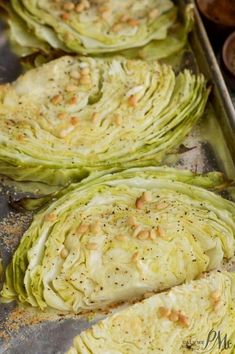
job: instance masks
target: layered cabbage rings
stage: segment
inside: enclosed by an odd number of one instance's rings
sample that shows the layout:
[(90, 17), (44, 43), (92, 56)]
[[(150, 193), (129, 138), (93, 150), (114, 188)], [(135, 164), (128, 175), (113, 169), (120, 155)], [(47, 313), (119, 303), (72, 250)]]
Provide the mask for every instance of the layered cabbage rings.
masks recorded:
[(160, 354), (164, 353), (171, 354), (199, 353), (222, 354), (234, 354), (235, 346), (235, 273), (219, 273), (213, 272), (205, 278), (191, 282), (188, 284), (179, 286), (172, 289), (168, 292), (153, 296), (146, 300), (107, 318), (81, 334), (74, 339), (73, 346), (66, 354), (98, 354), (111, 353), (124, 354), (131, 353)]
[(1, 4), (6, 9), (10, 32), (10, 38), (14, 49), (17, 54), (23, 56), (39, 52), (48, 54), (59, 50), (65, 52), (85, 54), (91, 54), (118, 53), (123, 55), (148, 58), (162, 58), (171, 55), (182, 48), (186, 42), (188, 32), (192, 29), (193, 19), (193, 9), (190, 4), (186, 9), (180, 25), (177, 19), (177, 9), (170, 0), (144, 0), (140, 1), (130, 0), (112, 0), (100, 1), (96, 0), (66, 1), (41, 0), (37, 1), (27, 0), (12, 0)]
[(143, 169), (139, 168), (84, 181), (76, 185), (71, 185), (66, 191), (58, 193), (56, 201), (35, 216), (30, 228), (26, 231), (6, 273), (6, 281), (3, 288), (2, 295), (4, 301), (16, 300), (43, 309), (50, 307), (59, 310), (79, 313), (83, 311), (96, 309), (135, 299), (139, 299), (149, 292), (163, 290), (196, 278), (204, 272), (209, 271), (220, 266), (223, 260), (233, 258), (235, 251), (235, 204), (207, 190), (221, 185), (223, 181), (221, 174), (196, 175), (190, 172), (161, 167), (149, 167)]
[(202, 75), (194, 75), (187, 70), (176, 76), (171, 67), (157, 62), (147, 62), (139, 60), (82, 58), (66, 56), (26, 73), (12, 84), (0, 87), (0, 173), (19, 181), (36, 181), (54, 185), (63, 185), (82, 179), (93, 171), (124, 168), (159, 164), (167, 153), (181, 142), (201, 116), (207, 101), (209, 90)]

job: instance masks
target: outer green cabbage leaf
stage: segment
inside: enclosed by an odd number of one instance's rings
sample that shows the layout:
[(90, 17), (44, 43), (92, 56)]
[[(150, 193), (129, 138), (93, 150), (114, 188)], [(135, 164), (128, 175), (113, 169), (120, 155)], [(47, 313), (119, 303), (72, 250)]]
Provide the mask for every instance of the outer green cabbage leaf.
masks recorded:
[(205, 176), (195, 175), (191, 172), (159, 167), (133, 169), (88, 180), (69, 187), (65, 193), (60, 192), (53, 203), (35, 216), (32, 224), (24, 235), (8, 269), (2, 295), (4, 301), (18, 300), (43, 309), (50, 307), (60, 310), (76, 312), (106, 307), (112, 304), (140, 298), (148, 291), (160, 291), (193, 279), (205, 272), (220, 266), (223, 260), (232, 258), (235, 251), (235, 225), (234, 220), (235, 208), (233, 203), (199, 186), (211, 186), (218, 183), (218, 177), (213, 173)]
[(9, 3), (4, 3), (0, 5), (5, 11), (3, 15), (4, 20), (6, 20), (9, 26), (9, 30), (7, 32), (11, 45), (11, 49), (12, 49), (14, 53), (22, 57), (30, 55), (33, 53), (40, 51), (45, 52), (49, 52), (49, 45), (44, 42), (31, 33), (25, 25), (23, 20), (15, 13)]
[(209, 91), (202, 75), (195, 76), (186, 70), (177, 77), (171, 67), (155, 62), (145, 62), (141, 60), (80, 58), (66, 56), (26, 73), (11, 85), (2, 86), (0, 105), (0, 173), (19, 181), (33, 181), (62, 186), (74, 181), (78, 181), (97, 170), (119, 169), (136, 166), (155, 165), (160, 163), (168, 151), (179, 144), (202, 115), (207, 101)]
[(100, 322), (82, 333), (74, 339), (73, 346), (66, 354), (102, 354), (106, 353), (113, 354), (143, 353), (148, 354), (152, 353), (159, 354), (163, 353), (172, 354), (200, 353), (217, 354), (231, 354), (231, 348), (235, 343), (232, 337), (235, 333), (235, 273), (219, 273), (213, 272), (205, 278), (194, 281), (187, 284), (176, 287), (165, 293), (155, 295), (145, 300), (119, 312)]
[[(34, 17), (28, 15), (27, 11), (24, 7), (22, 3), (14, 0), (10, 2), (2, 5), (6, 10), (9, 16), (9, 23), (11, 30), (11, 35), (12, 39), (18, 46), (27, 47), (29, 51), (34, 52), (36, 49), (41, 50), (48, 52), (50, 47), (57, 49), (62, 49), (67, 51), (67, 46), (58, 39), (52, 28), (43, 25), (37, 22)], [(24, 22), (25, 20), (27, 23), (27, 27), (25, 27)]]

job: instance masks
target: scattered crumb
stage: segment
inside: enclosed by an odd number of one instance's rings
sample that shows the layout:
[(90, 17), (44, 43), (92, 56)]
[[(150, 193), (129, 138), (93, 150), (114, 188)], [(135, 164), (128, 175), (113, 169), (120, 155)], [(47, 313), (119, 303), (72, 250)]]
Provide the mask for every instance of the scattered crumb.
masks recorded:
[(14, 251), (18, 244), (23, 234), (28, 227), (32, 219), (32, 214), (30, 213), (24, 213), (26, 214), (20, 213), (10, 212), (7, 216), (0, 221), (0, 237), (1, 241), (5, 247), (7, 252), (8, 252), (12, 253)]

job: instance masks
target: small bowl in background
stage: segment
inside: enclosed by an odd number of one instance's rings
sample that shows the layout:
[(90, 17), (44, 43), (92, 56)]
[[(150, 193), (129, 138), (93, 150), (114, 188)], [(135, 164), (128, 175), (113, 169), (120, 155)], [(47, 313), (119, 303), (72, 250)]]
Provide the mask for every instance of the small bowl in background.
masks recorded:
[(223, 47), (223, 51), (222, 54), (224, 63), (229, 72), (235, 77), (235, 31), (231, 33), (225, 42)]
[(198, 7), (205, 17), (216, 24), (227, 27), (235, 27), (235, 5), (234, 0), (197, 0)]
[(228, 36), (223, 46), (222, 55), (224, 69), (226, 76), (227, 81), (229, 86), (233, 89), (235, 90), (235, 31)]
[(212, 42), (215, 48), (219, 48), (223, 43), (226, 38), (231, 32), (235, 30), (235, 0), (196, 0), (197, 5), (201, 13), (206, 27)]

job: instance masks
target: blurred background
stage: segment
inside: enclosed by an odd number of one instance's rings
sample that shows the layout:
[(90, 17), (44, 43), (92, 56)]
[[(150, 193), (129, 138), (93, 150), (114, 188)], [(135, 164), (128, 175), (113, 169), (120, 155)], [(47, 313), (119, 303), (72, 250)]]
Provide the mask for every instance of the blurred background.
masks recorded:
[(196, 0), (197, 5), (209, 37), (217, 58), (219, 64), (225, 80), (228, 87), (233, 100), (235, 106), (235, 0)]
[(11, 53), (9, 46), (6, 40), (6, 38), (4, 34), (5, 30), (5, 26), (1, 21), (0, 24), (0, 84), (13, 81), (20, 73), (20, 65), (19, 61), (17, 57)]

